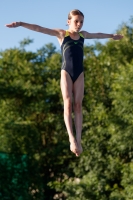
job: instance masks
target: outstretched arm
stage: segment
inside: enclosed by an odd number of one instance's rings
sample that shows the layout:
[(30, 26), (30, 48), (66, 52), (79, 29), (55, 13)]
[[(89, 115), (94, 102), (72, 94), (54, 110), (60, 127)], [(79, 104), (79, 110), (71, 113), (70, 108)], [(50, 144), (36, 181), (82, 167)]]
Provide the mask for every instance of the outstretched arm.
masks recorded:
[(24, 22), (14, 22), (10, 24), (6, 24), (5, 26), (9, 28), (15, 28), (21, 26), (28, 29), (39, 32), (53, 36), (57, 36), (58, 38), (62, 38), (64, 30), (58, 29), (51, 29), (39, 26), (40, 25), (26, 23)]
[(111, 38), (115, 40), (119, 40), (123, 38), (124, 37), (120, 34), (113, 34), (99, 33), (89, 33), (85, 31), (82, 31), (83, 36), (84, 34), (85, 39), (102, 39)]

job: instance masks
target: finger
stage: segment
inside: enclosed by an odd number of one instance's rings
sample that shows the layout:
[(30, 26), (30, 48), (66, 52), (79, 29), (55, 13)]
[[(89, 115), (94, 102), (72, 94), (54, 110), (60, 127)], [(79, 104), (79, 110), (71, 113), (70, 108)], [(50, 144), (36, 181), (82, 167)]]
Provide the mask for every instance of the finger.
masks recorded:
[(7, 27), (10, 25), (8, 24), (4, 25)]
[(12, 27), (12, 24), (7, 24), (4, 26), (11, 27)]

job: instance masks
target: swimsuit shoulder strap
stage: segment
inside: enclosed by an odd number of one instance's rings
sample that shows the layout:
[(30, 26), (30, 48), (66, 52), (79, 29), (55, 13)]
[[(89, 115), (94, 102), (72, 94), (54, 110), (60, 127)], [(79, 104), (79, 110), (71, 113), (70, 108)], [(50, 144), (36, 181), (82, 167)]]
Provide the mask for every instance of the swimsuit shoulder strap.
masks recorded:
[[(65, 37), (69, 36), (69, 34), (68, 30), (66, 30)], [(79, 32), (79, 35), (83, 38), (84, 38), (83, 34)]]
[(68, 30), (66, 30), (65, 37), (69, 36), (69, 34)]
[(83, 38), (84, 38), (83, 34), (79, 32), (79, 35)]

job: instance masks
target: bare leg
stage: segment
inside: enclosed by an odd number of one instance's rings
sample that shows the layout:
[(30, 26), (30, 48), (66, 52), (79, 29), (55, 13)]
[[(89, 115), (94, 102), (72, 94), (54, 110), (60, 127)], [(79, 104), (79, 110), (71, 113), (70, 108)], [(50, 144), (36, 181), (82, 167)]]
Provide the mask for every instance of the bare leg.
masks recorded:
[(61, 70), (61, 88), (64, 104), (64, 119), (67, 130), (69, 136), (70, 146), (71, 151), (77, 156), (79, 156), (79, 151), (77, 143), (75, 138), (73, 134), (72, 123), (72, 103), (73, 87), (73, 83), (69, 75), (65, 70)]
[(83, 150), (82, 149), (81, 141), (82, 125), (82, 119), (83, 121), (82, 112), (82, 102), (84, 94), (84, 74), (82, 73), (75, 82), (74, 85), (74, 107), (75, 121), (76, 135), (76, 139), (79, 150), (80, 155), (81, 154)]

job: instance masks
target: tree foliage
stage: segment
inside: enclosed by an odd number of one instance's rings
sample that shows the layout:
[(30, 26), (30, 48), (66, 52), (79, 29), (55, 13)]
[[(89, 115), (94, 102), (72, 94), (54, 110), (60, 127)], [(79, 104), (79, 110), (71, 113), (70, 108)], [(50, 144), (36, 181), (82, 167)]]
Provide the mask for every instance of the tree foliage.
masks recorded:
[(133, 133), (133, 69), (133, 31), (132, 24), (122, 24), (117, 31), (125, 36), (121, 41), (110, 40), (104, 45), (98, 42), (91, 46), (84, 46), (84, 53), (85, 83), (85, 94), (83, 102), (83, 125), (82, 142), (84, 151), (80, 158), (76, 158), (69, 150), (69, 144), (66, 130), (63, 119), (63, 103), (60, 88), (60, 78), (61, 56), (53, 44), (47, 44), (34, 53), (25, 50), (25, 46), (33, 41), (29, 39), (24, 39), (20, 44), (20, 48), (8, 49), (0, 53), (0, 139), (1, 143), (0, 150), (0, 197), (2, 200), (11, 199), (21, 200), (38, 199), (50, 199), (101, 200), (126, 200), (133, 199), (133, 188), (132, 184), (133, 180)]

